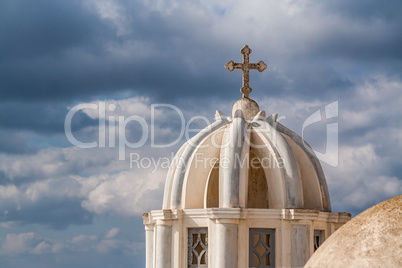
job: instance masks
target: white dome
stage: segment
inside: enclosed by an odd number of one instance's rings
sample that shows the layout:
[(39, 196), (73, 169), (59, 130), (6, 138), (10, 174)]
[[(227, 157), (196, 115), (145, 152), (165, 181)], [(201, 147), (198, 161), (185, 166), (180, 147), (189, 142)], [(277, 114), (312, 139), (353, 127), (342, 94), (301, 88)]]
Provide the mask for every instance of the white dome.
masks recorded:
[(167, 175), (164, 194), (163, 209), (186, 208), (207, 208), (211, 207), (232, 208), (273, 208), (277, 209), (294, 208), (316, 209), (322, 211), (331, 211), (330, 199), (324, 174), (318, 159), (309, 145), (299, 136), (276, 121), (277, 113), (266, 118), (264, 110), (260, 112), (256, 102), (247, 98), (243, 98), (235, 103), (233, 110), (233, 119), (217, 111), (215, 117), (216, 121), (204, 129), (183, 145), (177, 153)]

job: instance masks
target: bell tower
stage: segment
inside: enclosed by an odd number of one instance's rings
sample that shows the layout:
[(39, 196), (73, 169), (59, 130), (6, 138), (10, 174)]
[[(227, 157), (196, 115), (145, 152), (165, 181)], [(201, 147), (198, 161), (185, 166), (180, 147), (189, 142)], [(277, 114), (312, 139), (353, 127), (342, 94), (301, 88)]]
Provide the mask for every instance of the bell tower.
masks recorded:
[(249, 267), (302, 267), (325, 239), (350, 219), (350, 214), (346, 213), (331, 212), (330, 198), (325, 177), (319, 161), (310, 146), (298, 135), (276, 121), (278, 114), (273, 114), (267, 117), (264, 111), (260, 111), (258, 104), (250, 98), (249, 71), (255, 69), (261, 72), (268, 68), (264, 62), (249, 63), (250, 48), (246, 46), (240, 51), (243, 55), (243, 63), (228, 62), (225, 66), (228, 70), (241, 69), (243, 73), (242, 97), (234, 104), (231, 116), (227, 117), (217, 110), (214, 122), (185, 143), (176, 154), (166, 178), (162, 210), (152, 211), (143, 215), (146, 233), (146, 268), (161, 268), (214, 267), (218, 268)]

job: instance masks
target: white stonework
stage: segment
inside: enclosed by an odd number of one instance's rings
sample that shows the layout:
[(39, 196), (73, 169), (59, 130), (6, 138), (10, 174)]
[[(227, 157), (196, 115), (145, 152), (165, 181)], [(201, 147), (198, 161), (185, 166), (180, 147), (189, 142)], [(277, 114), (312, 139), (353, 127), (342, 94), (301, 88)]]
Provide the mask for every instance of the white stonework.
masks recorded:
[[(310, 146), (299, 136), (276, 121), (277, 114), (266, 117), (265, 112), (260, 110), (256, 102), (248, 98), (250, 89), (243, 92), (244, 97), (235, 103), (231, 117), (227, 117), (217, 111), (215, 117), (216, 121), (189, 140), (179, 149), (167, 174), (163, 202), (163, 209), (145, 213), (143, 217), (146, 228), (146, 256), (147, 268), (208, 267), (224, 268), (245, 267), (302, 267), (314, 252), (314, 245), (318, 243), (314, 234), (315, 230), (321, 230), (324, 240), (351, 218), (349, 213), (332, 213), (329, 194), (324, 174), (319, 161)], [(207, 239), (200, 234), (192, 236), (192, 241), (198, 241), (193, 245), (188, 245), (190, 228), (207, 228)], [(188, 254), (192, 254), (190, 261), (203, 258), (205, 265), (190, 264)], [(243, 88), (248, 85), (248, 75), (243, 78)], [(248, 47), (241, 52), (248, 53), (246, 62), (251, 51)], [(258, 262), (262, 261), (266, 264), (250, 264), (250, 260)], [(207, 255), (201, 245), (207, 244)], [(241, 65), (245, 68), (252, 69), (249, 65)], [(257, 252), (254, 257), (253, 248)]]
[[(316, 229), (325, 231), (325, 239), (351, 218), (349, 213), (334, 213), (315, 210), (293, 209), (253, 209), (231, 208), (209, 208), (207, 209), (184, 209), (162, 210), (153, 211), (144, 215), (144, 223), (148, 226), (154, 225), (156, 246), (164, 249), (152, 251), (157, 254), (147, 253), (147, 268), (149, 263), (161, 264), (152, 267), (172, 267), (187, 267), (187, 229), (194, 227), (208, 227), (209, 243), (209, 252), (208, 267), (248, 267), (249, 255), (249, 228), (271, 228), (276, 230), (276, 267), (292, 267), (292, 259), (297, 259), (299, 252), (292, 252), (292, 247), (296, 247), (298, 242), (303, 245), (306, 241), (298, 241), (292, 246), (292, 229), (299, 226), (306, 226), (309, 231), (309, 248), (305, 249), (309, 257), (314, 252), (313, 231)], [(158, 234), (160, 221), (168, 221), (172, 222), (170, 237), (166, 236), (166, 231), (161, 229), (162, 234)], [(156, 255), (165, 249), (171, 254), (170, 262), (166, 255)], [(301, 267), (305, 263), (294, 266)], [(171, 243), (169, 247), (166, 242)]]

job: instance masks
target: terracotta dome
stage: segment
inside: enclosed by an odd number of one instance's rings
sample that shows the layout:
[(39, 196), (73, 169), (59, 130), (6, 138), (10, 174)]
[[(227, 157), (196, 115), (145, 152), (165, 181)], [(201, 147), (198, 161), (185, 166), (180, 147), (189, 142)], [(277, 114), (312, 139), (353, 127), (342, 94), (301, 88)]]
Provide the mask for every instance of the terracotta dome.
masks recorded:
[(402, 229), (401, 225), (402, 221), (402, 195), (400, 195), (371, 207), (354, 218), (339, 229), (326, 240), (310, 258), (305, 267), (402, 267)]

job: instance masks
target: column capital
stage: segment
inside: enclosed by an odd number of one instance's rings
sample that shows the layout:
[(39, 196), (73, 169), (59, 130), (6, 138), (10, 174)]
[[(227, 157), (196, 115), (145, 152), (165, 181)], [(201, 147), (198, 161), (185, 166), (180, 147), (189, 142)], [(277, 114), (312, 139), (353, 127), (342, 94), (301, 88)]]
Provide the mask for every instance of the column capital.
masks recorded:
[(145, 231), (154, 231), (155, 224), (145, 224)]
[(143, 216), (143, 224), (146, 225), (152, 224), (152, 218), (151, 213), (143, 213), (142, 218)]
[(159, 219), (156, 221), (156, 225), (159, 226), (171, 226), (173, 225), (172, 220), (167, 220)]

